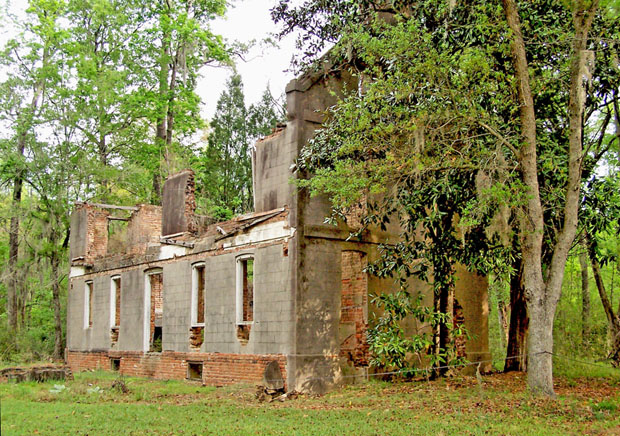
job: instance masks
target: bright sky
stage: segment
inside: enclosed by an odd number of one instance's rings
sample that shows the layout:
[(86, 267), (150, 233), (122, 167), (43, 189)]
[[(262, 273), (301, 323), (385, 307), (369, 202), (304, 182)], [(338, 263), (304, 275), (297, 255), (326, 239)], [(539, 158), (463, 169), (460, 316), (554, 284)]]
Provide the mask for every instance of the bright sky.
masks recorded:
[[(294, 52), (294, 37), (290, 36), (279, 43), (279, 47), (266, 46), (258, 42), (276, 31), (276, 25), (272, 22), (269, 10), (276, 4), (278, 0), (237, 0), (229, 10), (226, 19), (217, 21), (213, 26), (214, 33), (223, 35), (226, 39), (247, 42), (253, 39), (257, 41), (257, 45), (245, 58), (247, 62), (237, 59), (237, 69), (243, 79), (246, 104), (254, 103), (259, 100), (268, 84), (274, 97), (280, 96), (284, 91), (286, 84), (295, 77), (292, 72), (283, 72), (290, 67), (291, 58)], [(231, 74), (231, 70), (220, 68), (204, 68), (203, 73), (203, 78), (198, 86), (198, 93), (202, 98), (205, 105), (203, 115), (208, 118), (213, 115), (219, 95), (225, 87), (226, 80)], [(298, 1), (292, 3), (302, 3)]]

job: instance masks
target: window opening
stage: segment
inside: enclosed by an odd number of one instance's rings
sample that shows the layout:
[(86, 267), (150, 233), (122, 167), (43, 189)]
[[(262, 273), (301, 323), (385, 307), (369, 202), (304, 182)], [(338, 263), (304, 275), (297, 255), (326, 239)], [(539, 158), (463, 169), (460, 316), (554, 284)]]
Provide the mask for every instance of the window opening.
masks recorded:
[(123, 253), (128, 248), (126, 242), (128, 239), (127, 235), (128, 229), (128, 223), (131, 215), (131, 211), (116, 210), (116, 216), (107, 216), (108, 243), (107, 250), (107, 255), (119, 254)]
[(149, 324), (148, 327), (148, 344), (145, 342), (145, 347), (151, 352), (162, 352), (163, 328), (163, 275), (161, 269), (158, 270), (147, 272), (145, 280), (145, 305), (147, 309), (146, 313), (147, 317), (146, 320)]
[(202, 380), (203, 367), (203, 363), (201, 362), (188, 362), (187, 379), (192, 380)]
[(191, 312), (191, 324), (189, 334), (189, 340), (190, 350), (195, 351), (199, 351), (204, 341), (205, 285), (205, 263), (197, 263), (192, 268), (192, 289)]
[(366, 333), (368, 325), (368, 280), (366, 270), (367, 261), (365, 253), (354, 251), (343, 251), (341, 255), (341, 289), (339, 330), (340, 356), (344, 358), (355, 367), (363, 367), (368, 366), (369, 358), (369, 348), (366, 338)]
[(120, 369), (120, 358), (111, 358), (110, 361), (111, 370), (114, 371), (119, 371)]
[(237, 309), (236, 313), (237, 333), (238, 339), (243, 343), (248, 343), (251, 327), (254, 317), (254, 258), (251, 256), (237, 258)]
[(111, 339), (112, 345), (115, 345), (118, 341), (119, 332), (120, 324), (121, 302), (121, 280), (120, 276), (116, 276), (111, 278), (111, 303), (110, 307)]
[(88, 328), (92, 327), (93, 322), (92, 321), (92, 310), (93, 288), (93, 281), (89, 281), (85, 283), (85, 290), (84, 323), (84, 328)]
[(204, 297), (205, 283), (205, 264), (198, 264), (193, 267), (193, 279), (192, 288), (193, 292), (192, 299), (192, 326), (197, 326), (204, 325), (204, 303), (205, 295)]

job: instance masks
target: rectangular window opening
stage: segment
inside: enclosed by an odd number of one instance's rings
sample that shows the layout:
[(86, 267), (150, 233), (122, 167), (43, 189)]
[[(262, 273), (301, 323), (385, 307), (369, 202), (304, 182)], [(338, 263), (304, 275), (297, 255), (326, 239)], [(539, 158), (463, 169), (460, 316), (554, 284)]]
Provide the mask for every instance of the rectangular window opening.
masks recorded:
[(238, 259), (238, 282), (237, 286), (238, 298), (238, 304), (241, 304), (238, 308), (238, 324), (253, 323), (254, 313), (253, 307), (254, 305), (254, 285), (253, 281), (254, 271), (254, 259), (250, 257), (246, 258)]
[(148, 330), (148, 347), (144, 346), (151, 352), (162, 352), (163, 330), (163, 274), (159, 268), (157, 271), (146, 272), (146, 292), (147, 294), (145, 302), (147, 318), (146, 321), (149, 322)]
[(120, 371), (120, 363), (121, 359), (119, 358), (111, 358), (110, 361), (111, 370), (114, 371)]
[(205, 305), (205, 263), (198, 263), (192, 266), (192, 284), (191, 307), (191, 323), (189, 333), (189, 345), (190, 351), (199, 351), (204, 341)]
[(188, 362), (187, 377), (187, 379), (192, 380), (202, 380), (203, 366), (203, 362)]
[(205, 304), (205, 264), (198, 264), (193, 267), (193, 277), (192, 289), (193, 293), (192, 298), (192, 314), (191, 320), (192, 326), (204, 326), (205, 318), (204, 320)]
[(237, 259), (236, 286), (236, 319), (237, 329), (236, 327), (237, 338), (242, 345), (248, 344), (250, 336), (251, 326), (254, 320), (254, 257), (246, 255)]
[(155, 326), (154, 329), (153, 333), (153, 337), (150, 349), (151, 352), (161, 352), (162, 350), (163, 329), (159, 326)]
[(84, 315), (85, 313), (84, 320), (84, 328), (88, 328), (92, 327), (93, 322), (92, 317), (92, 310), (93, 288), (93, 281), (88, 281), (85, 285), (85, 298)]
[(128, 223), (130, 214), (128, 211), (121, 211), (119, 210), (115, 213), (120, 216), (108, 216), (108, 239), (107, 254), (111, 255), (123, 253), (127, 248), (126, 242), (127, 240)]
[(113, 326), (120, 327), (121, 307), (121, 277), (114, 277), (112, 280), (114, 292), (113, 295), (113, 314), (114, 316), (112, 320)]
[(113, 346), (117, 344), (119, 336), (121, 301), (121, 279), (119, 275), (111, 278), (110, 299), (110, 335), (111, 345)]

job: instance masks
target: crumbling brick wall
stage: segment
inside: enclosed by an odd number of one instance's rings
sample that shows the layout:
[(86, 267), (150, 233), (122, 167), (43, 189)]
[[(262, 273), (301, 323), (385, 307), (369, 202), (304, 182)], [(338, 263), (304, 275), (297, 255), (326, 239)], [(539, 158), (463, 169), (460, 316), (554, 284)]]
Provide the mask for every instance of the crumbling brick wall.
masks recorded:
[(191, 233), (197, 233), (199, 229), (199, 224), (197, 218), (195, 214), (196, 207), (195, 194), (195, 180), (193, 171), (189, 171), (189, 174), (185, 188), (184, 213), (187, 225), (187, 231)]
[(149, 243), (159, 243), (159, 238), (161, 233), (162, 219), (162, 210), (160, 206), (141, 204), (138, 210), (133, 212), (128, 223), (123, 253), (129, 255), (139, 255), (145, 253)]
[(268, 355), (209, 353), (186, 353), (178, 352), (148, 353), (124, 351), (94, 352), (66, 351), (67, 363), (73, 372), (96, 369), (111, 370), (111, 364), (110, 359), (120, 359), (120, 371), (123, 375), (154, 378), (159, 379), (186, 379), (188, 362), (203, 362), (203, 384), (219, 386), (242, 382), (251, 383), (261, 383), (266, 366), (274, 360), (278, 362), (284, 380), (286, 380), (286, 357), (282, 355)]
[(367, 366), (369, 358), (369, 348), (366, 337), (366, 332), (368, 325), (367, 315), (368, 295), (368, 282), (367, 275), (364, 271), (366, 264), (366, 257), (364, 253), (356, 251), (343, 251), (341, 261), (342, 274), (341, 291), (340, 334), (340, 356), (346, 358), (356, 366)]
[(91, 265), (96, 259), (106, 255), (108, 247), (108, 218), (109, 212), (107, 211), (85, 203), (76, 205), (76, 209), (82, 208), (86, 210), (86, 222), (85, 251), (84, 262)]
[(204, 341), (204, 327), (200, 326), (194, 326), (190, 327), (189, 342), (189, 346), (190, 350), (195, 351), (199, 351)]
[(357, 229), (361, 228), (363, 225), (362, 221), (364, 216), (367, 215), (367, 201), (366, 196), (363, 196), (359, 203), (351, 206), (344, 211), (344, 214), (347, 225), (352, 228)]
[(195, 183), (193, 170), (185, 170), (169, 177), (165, 182), (162, 203), (162, 223), (161, 234), (165, 236), (184, 232), (195, 233), (199, 230), (199, 223), (198, 219), (195, 215), (196, 204), (195, 199)]

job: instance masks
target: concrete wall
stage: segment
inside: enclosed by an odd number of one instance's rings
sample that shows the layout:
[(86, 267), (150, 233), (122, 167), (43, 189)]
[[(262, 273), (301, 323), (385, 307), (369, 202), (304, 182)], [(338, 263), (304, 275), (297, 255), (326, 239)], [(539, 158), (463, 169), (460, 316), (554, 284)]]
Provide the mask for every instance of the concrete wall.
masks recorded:
[(67, 348), (71, 350), (82, 350), (83, 338), (83, 329), (84, 321), (83, 316), (85, 280), (81, 278), (73, 278), (71, 280), (67, 298), (67, 331), (66, 336)]
[(67, 324), (67, 345), (68, 349), (85, 350), (107, 350), (110, 346), (110, 283), (108, 277), (96, 277), (92, 279), (93, 285), (91, 308), (92, 325), (85, 329), (85, 316), (86, 284), (89, 280), (73, 279), (73, 286), (68, 295)]
[[(488, 278), (467, 271), (462, 265), (458, 265), (456, 269), (457, 275), (455, 289), (455, 297), (463, 308), (464, 322), (465, 328), (471, 337), (466, 343), (466, 349), (467, 359), (472, 362), (483, 361), (488, 361), (491, 357), (489, 350), (488, 325), (488, 317), (489, 313), (488, 300)], [(482, 366), (482, 370), (491, 370), (491, 364), (487, 362)]]
[(145, 286), (144, 279), (144, 272), (140, 269), (135, 269), (121, 273), (122, 286), (121, 303), (121, 322), (119, 331), (118, 350), (127, 351), (144, 351), (144, 335), (146, 334), (144, 326), (145, 321), (144, 304), (145, 306), (144, 295)]
[(195, 209), (194, 186), (194, 173), (190, 170), (186, 170), (168, 177), (164, 184), (162, 204), (162, 225), (161, 229), (162, 235), (169, 235), (187, 231), (191, 232), (196, 230), (193, 214)]
[(162, 351), (177, 351), (184, 352), (189, 350), (189, 331), (191, 323), (191, 304), (192, 274), (190, 262), (184, 261), (164, 265), (163, 270), (163, 330)]
[(75, 207), (71, 215), (70, 224), (71, 231), (70, 234), (70, 260), (76, 258), (86, 256), (86, 249), (87, 221), (88, 215), (86, 209)]
[(297, 134), (294, 124), (288, 123), (287, 127), (273, 135), (258, 142), (253, 157), (254, 208), (256, 212), (262, 212), (285, 206), (291, 206), (295, 186), (289, 182), (293, 175), (290, 169), (297, 156)]
[[(330, 235), (330, 229), (322, 223), (330, 213), (330, 204), (327, 198), (320, 196), (310, 198), (306, 191), (293, 191), (294, 199), (289, 202), (296, 207), (292, 215), (292, 225), (298, 229), (294, 250), (296, 279), (295, 290), (296, 318), (295, 351), (289, 360), (289, 372), (294, 374), (297, 389), (319, 391), (328, 389), (331, 381), (339, 381), (341, 366), (334, 357), (339, 355), (338, 331), (341, 277), (340, 257), (343, 250), (354, 249), (367, 253), (369, 262), (376, 260), (379, 255), (375, 244), (379, 242), (395, 242), (400, 230), (397, 221), (389, 224), (386, 232), (374, 231), (365, 237), (366, 243), (356, 245), (345, 241), (337, 231)], [(291, 82), (287, 88), (288, 123), (285, 131), (271, 139), (270, 147), (282, 149), (286, 153), (297, 153), (313, 135), (324, 119), (323, 111), (336, 102), (333, 93), (339, 94), (345, 88), (356, 87), (356, 79), (344, 73), (340, 76), (332, 75), (327, 78), (307, 76)], [(468, 358), (475, 360), (488, 358), (486, 280), (471, 274), (461, 268), (458, 272), (456, 295), (463, 308), (466, 328), (476, 337), (467, 343)], [(368, 289), (369, 293), (392, 292), (397, 289), (392, 280), (368, 277)], [(432, 304), (433, 299), (431, 286), (411, 277), (409, 281), (411, 292), (423, 293), (426, 304)], [(424, 330), (429, 327), (410, 319), (404, 327), (413, 334)], [(347, 226), (341, 223), (338, 228), (345, 231)], [(297, 140), (296, 145), (289, 139), (295, 136)], [(376, 311), (371, 307), (370, 312)]]
[(338, 330), (340, 315), (341, 253), (337, 245), (321, 239), (307, 239), (304, 243), (299, 254), (300, 271), (298, 273), (298, 286), (296, 298), (296, 326), (295, 378), (296, 388), (305, 391), (323, 392), (330, 388), (330, 380), (339, 375), (338, 353), (339, 355)]
[[(201, 351), (208, 352), (251, 354), (273, 354), (288, 353), (290, 349), (289, 335), (293, 325), (293, 315), (289, 279), (289, 264), (281, 243), (266, 247), (229, 253), (205, 258), (206, 274), (205, 296), (206, 294), (204, 341)], [(244, 345), (237, 337), (236, 314), (236, 258), (243, 254), (254, 254), (254, 317), (248, 342)]]

